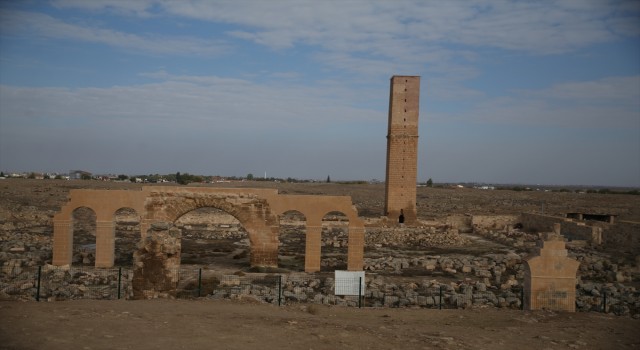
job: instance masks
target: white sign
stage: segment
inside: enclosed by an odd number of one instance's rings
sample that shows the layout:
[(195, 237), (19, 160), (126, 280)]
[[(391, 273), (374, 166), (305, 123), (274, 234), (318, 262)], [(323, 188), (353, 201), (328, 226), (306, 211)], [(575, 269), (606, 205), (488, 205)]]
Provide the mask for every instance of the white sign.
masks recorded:
[(335, 295), (364, 295), (365, 291), (365, 271), (339, 271), (335, 270)]

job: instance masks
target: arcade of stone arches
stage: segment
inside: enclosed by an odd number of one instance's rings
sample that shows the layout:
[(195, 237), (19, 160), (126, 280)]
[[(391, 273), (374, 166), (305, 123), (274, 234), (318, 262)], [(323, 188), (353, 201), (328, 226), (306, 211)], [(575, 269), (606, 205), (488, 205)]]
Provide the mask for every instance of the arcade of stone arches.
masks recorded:
[(305, 272), (320, 272), (322, 219), (327, 213), (339, 212), (345, 215), (348, 220), (348, 238), (347, 269), (353, 271), (362, 270), (364, 250), (364, 223), (358, 216), (357, 211), (349, 196), (287, 195), (280, 194), (274, 189), (227, 189), (196, 187), (144, 186), (140, 191), (118, 190), (71, 190), (68, 201), (54, 217), (54, 238), (53, 265), (70, 265), (73, 257), (73, 212), (78, 208), (87, 207), (95, 212), (96, 238), (95, 267), (110, 267), (114, 265), (115, 247), (115, 213), (122, 208), (130, 208), (140, 215), (140, 233), (142, 239), (153, 232), (149, 230), (153, 222), (174, 222), (185, 214), (197, 209), (206, 207), (218, 209), (234, 217), (248, 233), (250, 244), (250, 266), (278, 267), (279, 223), (279, 216), (285, 213), (294, 211), (303, 215), (306, 219), (305, 256)]

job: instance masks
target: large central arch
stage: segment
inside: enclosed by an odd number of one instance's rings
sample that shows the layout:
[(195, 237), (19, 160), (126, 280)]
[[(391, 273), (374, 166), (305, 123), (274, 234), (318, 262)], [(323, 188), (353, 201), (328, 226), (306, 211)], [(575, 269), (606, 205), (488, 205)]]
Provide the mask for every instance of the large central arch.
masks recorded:
[(349, 218), (348, 259), (348, 269), (353, 271), (362, 270), (363, 266), (364, 238), (364, 226), (349, 196), (281, 195), (274, 189), (226, 189), (199, 187), (145, 186), (139, 191), (109, 190), (74, 190), (70, 192), (69, 200), (54, 217), (54, 265), (66, 265), (71, 263), (73, 239), (71, 223), (71, 214), (77, 207), (88, 207), (96, 212), (96, 267), (112, 267), (114, 259), (114, 213), (122, 207), (129, 207), (141, 214), (141, 238), (145, 238), (153, 222), (174, 222), (184, 214), (202, 207), (210, 207), (222, 210), (238, 219), (249, 235), (250, 245), (250, 266), (278, 267), (279, 222), (278, 216), (292, 209), (303, 214), (307, 220), (307, 229), (305, 242), (305, 272), (315, 272), (320, 270), (320, 257), (322, 218), (329, 212), (340, 211)]

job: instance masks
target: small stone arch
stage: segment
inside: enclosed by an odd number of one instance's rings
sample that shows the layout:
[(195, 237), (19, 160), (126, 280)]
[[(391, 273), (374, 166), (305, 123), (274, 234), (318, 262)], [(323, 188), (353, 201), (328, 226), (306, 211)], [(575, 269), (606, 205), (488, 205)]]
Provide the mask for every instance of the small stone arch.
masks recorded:
[[(229, 201), (229, 197), (207, 196), (197, 196), (193, 197), (185, 197), (182, 199), (176, 199), (168, 201), (161, 211), (165, 213), (164, 220), (174, 222), (182, 216), (191, 211), (204, 207), (209, 207), (221, 210), (231, 215), (240, 221), (243, 226), (255, 226), (252, 208), (252, 206), (240, 205)], [(257, 201), (257, 203), (252, 203), (254, 207), (259, 207), (268, 206), (265, 201)], [(148, 207), (147, 209), (154, 219), (160, 219), (153, 213), (157, 213), (158, 211)]]
[(202, 207), (211, 207), (224, 211), (237, 219), (248, 233), (250, 244), (250, 266), (264, 266), (277, 267), (277, 236), (278, 232), (277, 219), (271, 212), (268, 201), (255, 195), (239, 193), (203, 193), (195, 192), (185, 192), (171, 193), (171, 195), (161, 193), (152, 195), (146, 206), (148, 221), (161, 221), (174, 222), (184, 214)]
[(250, 244), (247, 243), (249, 236), (247, 231), (236, 217), (220, 209), (212, 207), (200, 207), (182, 215), (173, 223), (175, 227), (181, 230), (181, 251), (180, 264), (209, 264), (214, 263), (218, 266), (221, 262), (225, 268), (242, 268), (248, 265), (248, 259)]

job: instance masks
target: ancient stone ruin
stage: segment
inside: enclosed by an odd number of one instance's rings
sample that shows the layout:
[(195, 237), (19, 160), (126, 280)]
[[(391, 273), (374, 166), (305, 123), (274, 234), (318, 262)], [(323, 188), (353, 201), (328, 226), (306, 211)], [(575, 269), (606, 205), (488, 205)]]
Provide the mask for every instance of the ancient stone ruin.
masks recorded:
[(69, 265), (72, 261), (73, 233), (73, 211), (78, 208), (85, 207), (92, 209), (96, 217), (96, 246), (95, 263), (96, 267), (110, 267), (114, 265), (115, 237), (115, 213), (124, 208), (129, 208), (140, 215), (141, 239), (145, 240), (148, 235), (157, 232), (150, 229), (155, 222), (174, 223), (183, 215), (197, 209), (207, 207), (219, 209), (235, 217), (246, 230), (250, 241), (250, 263), (252, 267), (278, 267), (279, 222), (278, 217), (289, 211), (297, 211), (306, 217), (305, 272), (320, 272), (322, 218), (328, 213), (339, 212), (345, 215), (348, 220), (347, 257), (347, 269), (353, 271), (362, 270), (364, 250), (364, 226), (349, 196), (283, 195), (272, 189), (229, 189), (161, 186), (145, 186), (139, 191), (115, 190), (72, 190), (68, 201), (54, 217), (53, 265)]
[(560, 224), (554, 226), (555, 232), (546, 234), (545, 239), (539, 243), (538, 254), (525, 260), (524, 297), (524, 305), (526, 310), (537, 310), (541, 309), (558, 310), (575, 312), (576, 286), (576, 275), (580, 262), (567, 257), (567, 251), (565, 247), (564, 237), (560, 235)]
[(175, 292), (179, 281), (180, 252), (181, 248), (180, 242), (181, 238), (181, 231), (170, 223), (162, 222), (157, 222), (152, 224), (146, 236), (138, 244), (134, 253), (134, 257), (133, 278), (132, 282), (134, 299), (151, 299), (151, 298), (175, 296)]
[(416, 197), (417, 171), (418, 131), (420, 76), (392, 76), (390, 86), (389, 119), (388, 124), (386, 178), (385, 183), (385, 216), (392, 222), (414, 225), (417, 220)]

